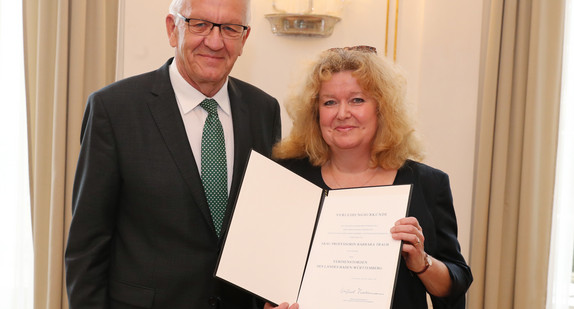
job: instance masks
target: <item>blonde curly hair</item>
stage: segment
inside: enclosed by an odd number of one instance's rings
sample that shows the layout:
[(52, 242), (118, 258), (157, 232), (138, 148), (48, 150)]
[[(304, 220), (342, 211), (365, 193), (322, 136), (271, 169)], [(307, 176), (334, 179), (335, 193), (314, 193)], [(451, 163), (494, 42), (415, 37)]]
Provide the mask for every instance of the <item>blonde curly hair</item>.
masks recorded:
[(319, 55), (319, 59), (313, 63), (302, 88), (290, 98), (286, 103), (287, 112), (294, 122), (289, 136), (276, 145), (273, 150), (273, 157), (277, 159), (303, 158), (308, 157), (313, 166), (321, 166), (330, 160), (331, 152), (329, 147), (323, 139), (319, 123), (319, 110), (318, 97), (322, 82), (330, 80), (334, 73), (350, 71), (364, 91), (370, 95), (377, 103), (377, 129), (371, 150), (370, 166), (379, 166), (386, 169), (399, 169), (407, 159), (420, 161), (423, 157), (421, 143), (415, 131), (413, 122), (408, 111), (406, 101), (406, 79), (398, 66), (385, 58), (377, 56), (374, 48), (363, 46), (349, 48), (334, 48), (324, 51)]

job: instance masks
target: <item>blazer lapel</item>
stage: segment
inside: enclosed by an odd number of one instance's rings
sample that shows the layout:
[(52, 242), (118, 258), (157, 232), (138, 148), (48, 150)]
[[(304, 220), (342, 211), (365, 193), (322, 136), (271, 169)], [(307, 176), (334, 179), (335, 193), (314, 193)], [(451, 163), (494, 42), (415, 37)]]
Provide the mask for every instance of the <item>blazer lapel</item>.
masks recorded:
[(234, 138), (234, 167), (231, 185), (222, 234), (226, 232), (228, 224), (226, 224), (230, 218), (233, 211), (232, 209), (234, 205), (242, 179), (251, 148), (252, 142), (252, 137), (250, 127), (250, 120), (248, 105), (244, 101), (249, 99), (244, 97), (241, 90), (230, 76), (228, 83), (228, 90), (230, 101), (233, 122)]
[(191, 192), (192, 196), (196, 203), (200, 208), (206, 220), (207, 224), (212, 226), (215, 231), (207, 202), (201, 181), (200, 174), (193, 153), (189, 144), (188, 139), (169, 76), (169, 65), (172, 60), (170, 60), (156, 72), (156, 80), (151, 91), (152, 97), (147, 103), (151, 113), (169, 151)]

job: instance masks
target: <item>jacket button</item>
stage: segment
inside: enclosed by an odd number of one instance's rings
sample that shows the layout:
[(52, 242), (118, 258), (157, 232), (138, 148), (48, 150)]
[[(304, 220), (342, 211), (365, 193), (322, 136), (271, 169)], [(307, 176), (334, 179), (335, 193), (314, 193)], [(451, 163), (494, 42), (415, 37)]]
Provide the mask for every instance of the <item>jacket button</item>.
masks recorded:
[(209, 306), (213, 308), (217, 308), (218, 306), (218, 298), (216, 297), (210, 297), (208, 300), (208, 302)]

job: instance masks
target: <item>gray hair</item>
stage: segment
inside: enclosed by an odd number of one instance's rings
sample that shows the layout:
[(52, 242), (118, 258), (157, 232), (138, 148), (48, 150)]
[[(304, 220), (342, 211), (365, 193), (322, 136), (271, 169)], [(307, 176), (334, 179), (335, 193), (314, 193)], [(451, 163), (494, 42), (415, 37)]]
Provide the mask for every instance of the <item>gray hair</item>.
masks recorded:
[[(179, 13), (183, 6), (186, 0), (172, 0), (172, 1), (169, 7), (169, 12), (170, 14), (176, 16), (178, 12)], [(245, 0), (246, 2), (246, 15), (245, 17), (246, 23), (248, 26), (251, 20), (251, 1), (249, 0)], [(180, 21), (179, 18), (176, 18), (176, 24)]]

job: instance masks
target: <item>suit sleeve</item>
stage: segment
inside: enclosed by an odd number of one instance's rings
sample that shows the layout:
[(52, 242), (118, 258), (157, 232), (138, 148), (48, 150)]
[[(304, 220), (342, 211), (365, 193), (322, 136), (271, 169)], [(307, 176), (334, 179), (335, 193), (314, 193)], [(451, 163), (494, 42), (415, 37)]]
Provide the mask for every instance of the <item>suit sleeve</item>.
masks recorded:
[(436, 203), (433, 209), (437, 230), (437, 253), (433, 256), (445, 264), (449, 271), (452, 282), (452, 284), (449, 296), (442, 298), (432, 297), (434, 308), (465, 308), (465, 294), (473, 280), (470, 268), (465, 261), (460, 250), (460, 245), (457, 239), (457, 222), (453, 203), (453, 199), (448, 175), (441, 173), (438, 176), (438, 186), (436, 186)]
[(108, 308), (109, 304), (108, 295), (110, 252), (110, 243), (114, 229), (119, 186), (121, 185), (116, 148), (111, 125), (104, 106), (96, 94), (92, 94), (88, 100), (82, 126), (81, 147), (73, 189), (72, 211), (73, 215), (65, 254), (66, 280), (70, 308)]

